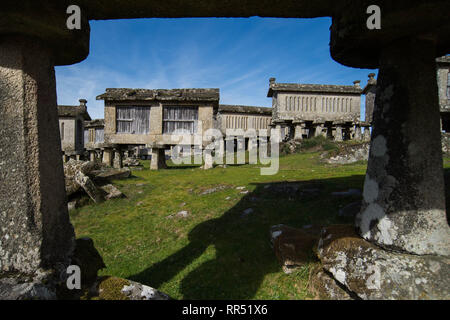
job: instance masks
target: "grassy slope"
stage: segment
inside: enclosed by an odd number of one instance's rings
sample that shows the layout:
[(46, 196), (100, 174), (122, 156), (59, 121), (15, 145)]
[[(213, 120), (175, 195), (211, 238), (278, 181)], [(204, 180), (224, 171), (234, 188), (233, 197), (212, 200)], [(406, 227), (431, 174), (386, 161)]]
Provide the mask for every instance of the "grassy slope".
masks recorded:
[[(288, 276), (282, 272), (269, 243), (269, 226), (282, 223), (295, 227), (310, 224), (352, 223), (337, 216), (338, 208), (355, 199), (331, 197), (330, 192), (362, 187), (366, 167), (365, 163), (341, 166), (325, 165), (317, 161), (319, 153), (303, 153), (281, 157), (279, 174), (261, 177), (258, 165), (229, 166), (205, 171), (194, 167), (175, 168), (158, 171), (148, 171), (148, 162), (145, 162), (145, 170), (133, 172), (133, 178), (115, 182), (126, 195), (127, 199), (118, 199), (99, 204), (92, 204), (71, 212), (71, 220), (75, 227), (77, 237), (87, 236), (92, 237), (107, 266), (101, 273), (132, 279), (157, 288), (177, 299), (310, 299), (307, 289), (308, 266)], [(263, 186), (282, 181), (318, 185), (321, 189), (320, 197), (304, 199), (272, 194)], [(189, 217), (168, 219), (167, 216), (182, 210), (190, 211)], [(206, 195), (200, 195), (205, 189), (222, 186), (222, 190)], [(254, 212), (244, 218), (240, 215), (246, 208), (253, 208)], [(237, 186), (245, 186), (249, 193), (243, 195)], [(444, 163), (450, 168), (450, 160)]]

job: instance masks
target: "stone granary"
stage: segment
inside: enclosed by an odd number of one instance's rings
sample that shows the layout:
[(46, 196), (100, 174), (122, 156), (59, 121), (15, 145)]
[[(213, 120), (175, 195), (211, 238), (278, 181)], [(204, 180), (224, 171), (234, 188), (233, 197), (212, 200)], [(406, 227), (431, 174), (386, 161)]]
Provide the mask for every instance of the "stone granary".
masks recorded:
[[(352, 242), (344, 235), (338, 238), (329, 237), (335, 250), (322, 250), (323, 266), (336, 282), (359, 297), (369, 299), (406, 298), (448, 298), (449, 278), (450, 234), (445, 212), (445, 200), (440, 131), (440, 115), (435, 59), (450, 52), (450, 2), (446, 0), (380, 0), (376, 2), (381, 12), (381, 28), (369, 28), (367, 11), (373, 1), (281, 0), (274, 7), (258, 0), (247, 0), (243, 6), (241, 0), (186, 0), (181, 7), (178, 1), (140, 0), (95, 1), (81, 0), (76, 2), (82, 9), (80, 29), (67, 29), (67, 8), (73, 1), (49, 0), (45, 5), (31, 0), (16, 1), (6, 0), (0, 4), (0, 144), (0, 225), (9, 227), (0, 229), (0, 283), (12, 289), (2, 291), (2, 297), (10, 297), (10, 292), (20, 287), (20, 297), (56, 298), (56, 283), (48, 280), (58, 278), (70, 264), (75, 245), (73, 228), (68, 216), (58, 123), (54, 66), (74, 64), (85, 59), (89, 52), (90, 20), (165, 17), (248, 17), (252, 16), (296, 18), (332, 17), (330, 48), (332, 58), (345, 66), (360, 68), (379, 68), (369, 160), (364, 191), (364, 203), (356, 224), (359, 242)], [(407, 267), (413, 265), (422, 267), (425, 277), (421, 277)], [(373, 245), (370, 250), (358, 251), (362, 244)], [(345, 267), (361, 266), (360, 272)]]
[(102, 151), (104, 147), (104, 119), (96, 119), (84, 122), (84, 147), (86, 151), (89, 155), (89, 160), (94, 161), (98, 159), (102, 159)]
[[(219, 129), (225, 139), (234, 139), (234, 145), (237, 150), (246, 150), (250, 147), (257, 147), (258, 139), (255, 140), (255, 145), (249, 143), (251, 136), (258, 137), (262, 136), (266, 137), (270, 135), (270, 126), (272, 118), (272, 108), (236, 105), (223, 105), (221, 104), (218, 111), (216, 125), (217, 129)], [(243, 146), (239, 146), (240, 142), (242, 142)]]
[(270, 126), (272, 118), (272, 108), (251, 106), (233, 105), (225, 105), (221, 104), (218, 109), (217, 120), (219, 130), (225, 135), (227, 129), (236, 130), (244, 130), (254, 129), (257, 133), (261, 130), (270, 130)]
[(290, 138), (299, 139), (307, 138), (320, 135), (332, 138), (337, 141), (353, 139), (361, 140), (360, 117), (360, 102), (361, 92), (360, 81), (355, 81), (353, 86), (335, 85), (302, 84), (286, 83), (276, 83), (274, 78), (270, 78), (269, 84), (269, 88), (267, 96), (272, 98), (273, 117), (272, 122), (277, 129), (281, 130), (281, 139), (288, 139)]
[(68, 157), (80, 159), (84, 152), (84, 121), (92, 120), (87, 112), (86, 99), (80, 99), (80, 105), (78, 106), (58, 105), (58, 112), (60, 132), (61, 142), (61, 148), (63, 152), (63, 161), (66, 162)]
[(436, 59), (437, 67), (437, 76), (438, 84), (439, 100), (441, 120), (441, 130), (446, 133), (450, 133), (450, 56), (444, 56)]
[[(438, 93), (441, 118), (441, 130), (445, 132), (450, 132), (450, 56), (443, 56), (436, 59)], [(366, 96), (365, 107), (365, 121), (360, 124), (367, 127), (372, 126), (374, 108), (375, 104), (376, 88), (377, 82), (375, 78), (375, 73), (370, 73), (368, 81), (362, 92)]]
[(165, 168), (165, 151), (172, 146), (180, 144), (193, 145), (201, 150), (205, 142), (203, 133), (214, 126), (213, 120), (216, 116), (218, 110), (219, 96), (219, 89), (138, 89), (108, 88), (105, 93), (99, 95), (96, 99), (105, 101), (105, 125), (104, 132), (105, 146), (103, 156), (104, 162), (110, 163), (114, 149), (114, 158), (122, 157), (123, 150), (144, 145), (152, 149), (151, 169)]
[(375, 104), (376, 88), (376, 84), (375, 73), (370, 73), (368, 76), (369, 78), (365, 87), (364, 87), (362, 92), (365, 96), (365, 120), (361, 123), (361, 127), (364, 127), (364, 132), (363, 137), (365, 141), (370, 141), (370, 127), (372, 126), (373, 118), (373, 113)]

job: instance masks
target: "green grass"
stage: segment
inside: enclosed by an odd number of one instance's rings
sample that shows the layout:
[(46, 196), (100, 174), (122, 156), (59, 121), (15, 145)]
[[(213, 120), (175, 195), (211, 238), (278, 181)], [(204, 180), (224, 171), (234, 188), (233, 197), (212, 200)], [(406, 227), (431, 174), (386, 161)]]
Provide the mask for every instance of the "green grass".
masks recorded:
[[(282, 224), (297, 227), (308, 224), (324, 225), (353, 222), (337, 216), (338, 208), (355, 199), (331, 197), (330, 192), (355, 188), (362, 189), (366, 167), (366, 163), (341, 166), (319, 163), (319, 153), (302, 153), (280, 157), (280, 171), (274, 176), (261, 176), (259, 165), (239, 165), (203, 170), (196, 167), (184, 166), (157, 171), (150, 171), (148, 161), (144, 161), (144, 171), (133, 171), (132, 178), (114, 182), (128, 198), (113, 200), (99, 204), (89, 204), (70, 213), (77, 237), (89, 236), (93, 239), (107, 266), (100, 274), (128, 278), (154, 287), (177, 299), (307, 299), (312, 297), (306, 288), (310, 264), (289, 275), (283, 273), (270, 246), (269, 231), (271, 225)], [(321, 191), (319, 197), (299, 199), (269, 192), (264, 185), (288, 182), (318, 186)], [(187, 218), (166, 218), (182, 210), (190, 211)], [(200, 195), (205, 189), (222, 186), (219, 191), (204, 195)], [(254, 212), (244, 218), (240, 215), (246, 208), (253, 208)], [(250, 193), (242, 194), (238, 186), (244, 186)], [(450, 161), (446, 160), (445, 165), (450, 167)]]

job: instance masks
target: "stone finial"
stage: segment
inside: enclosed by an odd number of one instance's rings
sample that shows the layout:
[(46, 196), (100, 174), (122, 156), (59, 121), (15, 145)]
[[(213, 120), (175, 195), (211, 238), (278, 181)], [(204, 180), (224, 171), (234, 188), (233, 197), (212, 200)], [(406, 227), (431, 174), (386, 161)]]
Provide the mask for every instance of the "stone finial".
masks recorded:
[(354, 86), (358, 88), (361, 88), (360, 85), (361, 80), (360, 82), (360, 80), (356, 80), (354, 81), (353, 82)]
[(270, 85), (275, 83), (276, 79), (277, 78), (271, 77), (269, 80)]
[(85, 99), (79, 99), (80, 105), (81, 106), (87, 107), (86, 106), (87, 100)]
[(369, 77), (368, 84), (376, 84), (376, 79), (373, 77), (375, 77), (375, 73), (371, 73), (367, 76)]

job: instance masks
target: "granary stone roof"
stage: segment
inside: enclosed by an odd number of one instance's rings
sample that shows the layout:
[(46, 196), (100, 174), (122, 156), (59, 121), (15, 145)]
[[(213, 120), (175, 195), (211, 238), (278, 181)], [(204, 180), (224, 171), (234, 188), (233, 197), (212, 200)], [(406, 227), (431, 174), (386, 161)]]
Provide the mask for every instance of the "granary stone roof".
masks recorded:
[(219, 112), (240, 113), (248, 113), (266, 115), (271, 115), (272, 113), (272, 108), (262, 107), (253, 106), (233, 105), (225, 105), (221, 104), (220, 106), (219, 104)]
[(104, 127), (104, 119), (95, 119), (90, 121), (86, 121), (84, 122), (84, 126), (85, 128), (100, 127)]
[(269, 87), (267, 97), (272, 97), (274, 92), (294, 92), (317, 93), (336, 93), (357, 94), (361, 94), (362, 90), (361, 88), (353, 85), (333, 85), (311, 84), (307, 84), (285, 83), (278, 83), (272, 82)]
[(119, 88), (107, 88), (106, 92), (96, 97), (97, 100), (122, 101), (136, 101), (134, 100), (155, 101), (209, 101), (218, 103), (220, 94), (219, 89), (215, 88), (201, 89), (197, 88), (189, 89), (141, 89)]
[(91, 118), (88, 112), (87, 113), (87, 108), (86, 106), (82, 106), (58, 105), (58, 116), (61, 117), (75, 117), (79, 115), (81, 115), (82, 116), (84, 120), (91, 120)]

